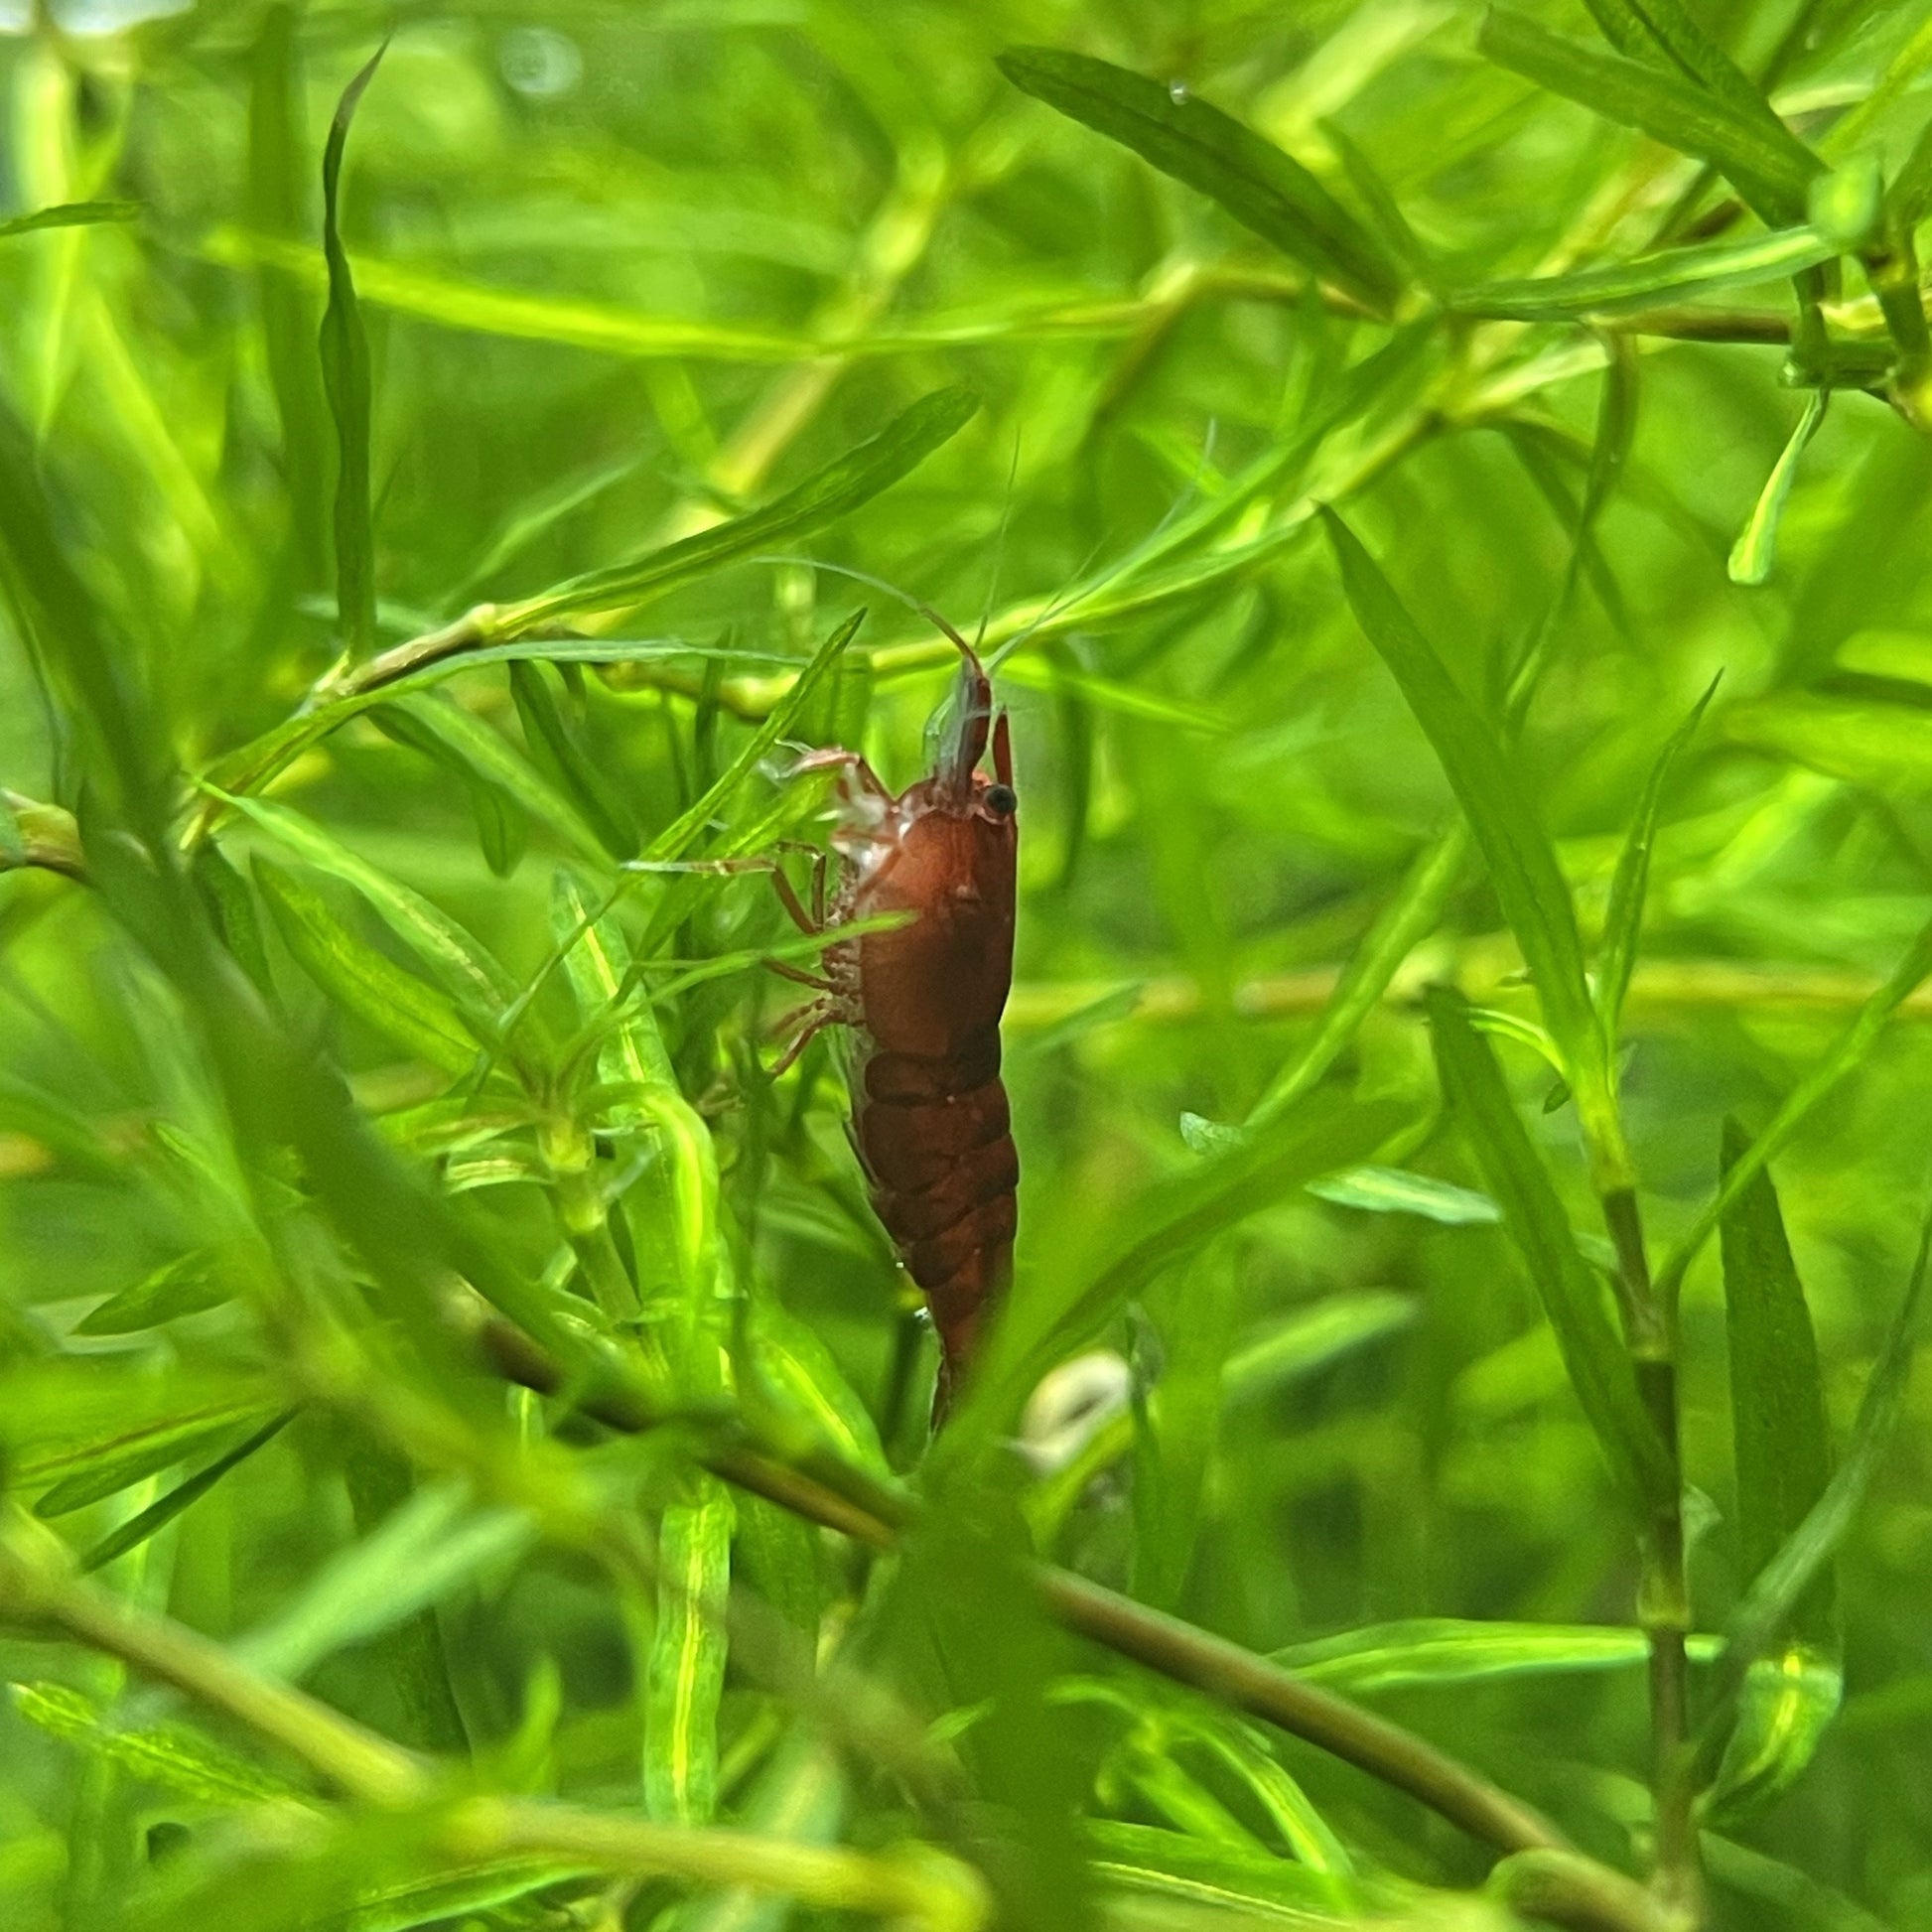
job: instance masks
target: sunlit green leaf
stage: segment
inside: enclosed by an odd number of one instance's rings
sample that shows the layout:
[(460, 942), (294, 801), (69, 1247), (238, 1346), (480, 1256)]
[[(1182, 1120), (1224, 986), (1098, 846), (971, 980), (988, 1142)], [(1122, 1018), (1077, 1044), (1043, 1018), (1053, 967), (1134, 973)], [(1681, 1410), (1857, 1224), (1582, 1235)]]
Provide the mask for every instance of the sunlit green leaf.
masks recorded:
[(1344, 1171), (1310, 1183), (1310, 1192), (1332, 1203), (1374, 1213), (1402, 1213), (1451, 1226), (1492, 1223), (1500, 1218), (1500, 1210), (1489, 1196), (1437, 1178), (1405, 1171), (1371, 1166)]
[(1755, 587), (1768, 579), (1775, 557), (1777, 531), (1795, 479), (1798, 460), (1822, 424), (1832, 395), (1828, 388), (1813, 391), (1798, 422), (1771, 471), (1751, 514), (1734, 543), (1728, 559), (1728, 573), (1732, 582)]
[(1671, 250), (1610, 267), (1583, 269), (1559, 275), (1469, 284), (1452, 290), (1446, 300), (1462, 314), (1540, 322), (1605, 317), (1787, 276), (1835, 257), (1840, 247), (1808, 226), (1783, 230), (1751, 239)]
[(712, 1478), (698, 1478), (699, 1495), (665, 1508), (659, 1528), (656, 1621), (645, 1668), (643, 1780), (645, 1803), (654, 1818), (683, 1823), (709, 1821), (718, 1801), (718, 1717), (728, 1653), (723, 1607), (730, 1585), (734, 1508), (730, 1492)]

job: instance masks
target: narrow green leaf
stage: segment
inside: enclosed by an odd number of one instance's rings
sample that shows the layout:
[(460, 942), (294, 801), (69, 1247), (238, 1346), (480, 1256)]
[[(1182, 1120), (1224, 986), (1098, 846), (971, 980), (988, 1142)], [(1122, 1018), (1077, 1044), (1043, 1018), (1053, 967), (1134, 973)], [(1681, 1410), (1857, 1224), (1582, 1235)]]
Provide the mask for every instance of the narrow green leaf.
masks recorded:
[(400, 745), (417, 752), (461, 784), (469, 797), (483, 855), (492, 874), (500, 878), (513, 871), (527, 845), (528, 822), (510, 798), (405, 705), (381, 706), (369, 715), (376, 729)]
[(1796, 226), (1738, 241), (1673, 249), (1606, 267), (1586, 269), (1553, 276), (1497, 280), (1461, 286), (1449, 292), (1447, 306), (1462, 315), (1546, 322), (1608, 317), (1791, 275), (1834, 258), (1842, 249), (1809, 226)]
[[(300, 280), (264, 263), (255, 276), (266, 362), (281, 430), (281, 473), (289, 499), (290, 532), (303, 588), (319, 586), (326, 577), (329, 546), (324, 495), (328, 463), (312, 295)], [(302, 77), (295, 9), (285, 0), (264, 7), (249, 60), (246, 186), (249, 219), (256, 228), (292, 243), (307, 227), (304, 192), (308, 163), (301, 121)], [(328, 263), (318, 262), (326, 282)]]
[(1729, 553), (1726, 572), (1733, 583), (1754, 587), (1767, 581), (1774, 563), (1778, 527), (1795, 479), (1799, 459), (1823, 422), (1833, 392), (1826, 387), (1812, 391), (1800, 419), (1766, 480), (1755, 506)]
[(75, 1324), (75, 1332), (90, 1335), (114, 1335), (138, 1332), (180, 1317), (221, 1306), (233, 1298), (233, 1291), (219, 1279), (215, 1257), (200, 1249), (163, 1266), (139, 1282), (102, 1302)]
[(229, 1404), (177, 1417), (160, 1419), (113, 1438), (25, 1464), (18, 1473), (24, 1483), (56, 1478), (35, 1505), (35, 1514), (49, 1520), (117, 1493), (148, 1476), (184, 1460), (241, 1428), (259, 1423), (263, 1410), (256, 1404)]
[(1677, 759), (1693, 736), (1719, 684), (1716, 677), (1662, 749), (1649, 773), (1614, 873), (1605, 918), (1602, 947), (1598, 965), (1595, 1002), (1605, 1035), (1614, 1037), (1638, 953), (1651, 862), (1663, 792)]
[[(1824, 1389), (1815, 1337), (1769, 1171), (1761, 1168), (1732, 1200), (1723, 1218), (1721, 1238), (1729, 1357), (1732, 1430), (1736, 1473), (1738, 1553), (1744, 1576), (1755, 1577), (1799, 1527), (1824, 1490), (1830, 1475), (1830, 1443)], [(1830, 1578), (1820, 1578), (1793, 1610), (1796, 1634), (1823, 1648), (1834, 1641)], [(1726, 1118), (1723, 1131), (1722, 1171), (1727, 1176), (1750, 1144), (1736, 1119)]]
[(1928, 121), (1891, 183), (1887, 197), (1887, 210), (1899, 231), (1909, 235), (1932, 207), (1932, 121)]
[(193, 1802), (226, 1807), (301, 1796), (295, 1787), (231, 1752), (190, 1725), (178, 1723), (153, 1726), (123, 1726), (93, 1702), (69, 1686), (50, 1683), (14, 1683), (8, 1687), (14, 1712), (40, 1729), (117, 1765), (131, 1776)]
[(1749, 120), (1766, 123), (1774, 135), (1785, 132), (1759, 88), (1708, 34), (1679, 0), (1586, 0), (1603, 33), (1620, 54), (1640, 60), (1653, 51), (1660, 52), (1690, 79)]
[(574, 804), (553, 785), (496, 730), (444, 693), (424, 691), (398, 698), (376, 710), (376, 719), (395, 714), (406, 715), (420, 731), (439, 742), (450, 757), (466, 765), (478, 783), (496, 791), (536, 822), (546, 825), (583, 859), (602, 859), (603, 846)]
[(439, 978), (457, 1001), (494, 1019), (515, 995), (515, 983), (503, 967), (472, 934), (432, 902), (347, 847), (309, 817), (279, 802), (236, 795), (217, 794), (303, 861), (354, 890), (389, 927)]
[(1843, 1672), (1837, 1658), (1793, 1641), (1774, 1656), (1759, 1658), (1750, 1666), (1739, 1694), (1737, 1717), (1713, 1783), (1703, 1802), (1702, 1815), (1713, 1825), (1736, 1824), (1767, 1808), (1786, 1793), (1807, 1768), (1839, 1713), (1843, 1697)]
[(1867, 1057), (1896, 1008), (1932, 971), (1932, 923), (1926, 923), (1890, 977), (1867, 1000), (1822, 1060), (1790, 1093), (1758, 1137), (1729, 1167), (1716, 1197), (1699, 1214), (1669, 1254), (1657, 1277), (1658, 1294), (1667, 1302), (1677, 1295), (1690, 1265), (1744, 1188), (1792, 1139), (1813, 1108)]
[(1437, 988), (1428, 996), (1429, 1013), (1445, 1094), (1462, 1122), (1491, 1193), (1501, 1206), (1504, 1225), (1523, 1258), (1557, 1340), (1570, 1379), (1626, 1499), (1640, 1503), (1669, 1490), (1671, 1480), (1663, 1449), (1640, 1401), (1627, 1356), (1606, 1310), (1600, 1285), (1580, 1253), (1563, 1205), (1517, 1114), (1491, 1048), (1469, 1024), (1465, 1001), (1449, 989)]
[(841, 1461), (888, 1481), (894, 1476), (871, 1412), (841, 1372), (832, 1351), (810, 1324), (789, 1313), (769, 1295), (758, 1299), (748, 1317), (748, 1338), (752, 1356), (765, 1393), (791, 1418), (801, 1419)]
[(220, 790), (257, 790), (296, 757), (357, 715), (431, 689), (461, 673), (526, 661), (544, 661), (562, 664), (634, 664), (687, 672), (691, 663), (720, 660), (747, 667), (774, 670), (792, 670), (796, 660), (760, 652), (712, 649), (679, 641), (648, 640), (525, 638), (507, 643), (452, 650), (370, 686), (306, 709), (216, 761), (206, 773), (207, 783)]
[(1332, 511), (1321, 511), (1348, 599), (1362, 629), (1399, 681), (1409, 705), (1433, 745), (1488, 864), (1494, 889), (1536, 983), (1546, 1021), (1574, 1087), (1607, 1087), (1605, 1041), (1589, 1000), (1572, 897), (1548, 838), (1496, 735), (1451, 677), (1361, 543)]
[(566, 717), (540, 666), (529, 661), (511, 664), (509, 674), (512, 697), (530, 749), (540, 757), (571, 797), (610, 857), (621, 860), (636, 856), (639, 840), (635, 821), (616, 788), (599, 767), (573, 723)]
[(560, 872), (554, 886), (552, 923), (580, 1013), (606, 1030), (598, 1054), (599, 1075), (619, 1097), (606, 1117), (636, 1134), (652, 1157), (628, 1197), (637, 1234), (636, 1285), (646, 1308), (673, 1314), (688, 1334), (716, 1317), (720, 1273), (717, 1152), (709, 1128), (681, 1091), (650, 1006), (625, 997), (632, 962), (629, 947), (614, 917), (594, 915), (576, 882)]
[(1420, 852), (1399, 889), (1350, 957), (1307, 1044), (1280, 1069), (1248, 1115), (1247, 1127), (1257, 1130), (1283, 1117), (1296, 1102), (1312, 1090), (1348, 1044), (1414, 948), (1434, 930), (1469, 855), (1470, 839), (1466, 821), (1458, 820), (1448, 832)]
[(657, 1617), (646, 1665), (645, 1700), (644, 1796), (649, 1815), (666, 1823), (708, 1824), (718, 1802), (718, 1720), (728, 1649), (724, 1618), (730, 1583), (734, 1509), (730, 1491), (713, 1477), (696, 1476), (697, 1500), (667, 1506), (659, 1528)]
[(1856, 680), (1847, 680), (1848, 693), (1808, 691), (1785, 692), (1741, 707), (1725, 716), (1725, 731), (1728, 739), (1862, 787), (1916, 792), (1932, 786), (1932, 740), (1925, 708), (1916, 694), (1892, 685), (1881, 695), (1852, 695), (1860, 689)]
[(142, 208), (139, 203), (124, 201), (88, 201), (47, 207), (29, 213), (0, 220), (0, 239), (44, 229), (109, 223), (126, 223), (137, 219)]
[(580, 576), (527, 600), (499, 608), (492, 621), (493, 634), (500, 637), (568, 617), (626, 606), (710, 574), (729, 563), (787, 543), (845, 516), (900, 480), (963, 427), (979, 407), (976, 396), (961, 387), (937, 390), (913, 404), (881, 433), (837, 459), (767, 504), (625, 563)]
[(483, 1570), (510, 1561), (534, 1540), (534, 1525), (519, 1510), (477, 1506), (465, 1484), (447, 1482), (421, 1487), (367, 1535), (331, 1558), (273, 1619), (233, 1643), (234, 1654), (255, 1671), (297, 1682), (333, 1653), (397, 1627)]
[(1253, 1923), (1328, 1924), (1331, 1896), (1322, 1875), (1295, 1862), (1207, 1842), (1179, 1832), (1104, 1820), (1090, 1820), (1082, 1827), (1093, 1871), (1111, 1888), (1179, 1905), (1235, 1909)]
[(1311, 1183), (1309, 1192), (1333, 1203), (1377, 1214), (1405, 1213), (1449, 1226), (1493, 1223), (1500, 1219), (1500, 1209), (1487, 1195), (1433, 1177), (1401, 1170), (1370, 1166), (1345, 1171)]
[(1370, 1343), (1410, 1326), (1418, 1315), (1415, 1298), (1387, 1290), (1368, 1290), (1331, 1296), (1290, 1314), (1232, 1351), (1223, 1374), (1230, 1402), (1269, 1393), (1285, 1383), (1312, 1373)]
[(295, 1417), (292, 1409), (272, 1418), (257, 1431), (115, 1529), (78, 1559), (78, 1569), (85, 1574), (101, 1568), (151, 1539), (236, 1467), (268, 1444)]
[(269, 962), (260, 910), (248, 884), (212, 840), (207, 840), (191, 855), (192, 874), (222, 941), (272, 1011), (277, 1007), (277, 994)]
[(1920, 1311), (1932, 1249), (1932, 1218), (1929, 1214), (1909, 1282), (1869, 1376), (1840, 1465), (1801, 1521), (1754, 1578), (1725, 1626), (1725, 1646), (1720, 1662), (1722, 1698), (1735, 1698), (1749, 1668), (1791, 1622), (1853, 1523), (1882, 1459), (1902, 1405), (1907, 1378), (1917, 1346)]
[[(1648, 1657), (1648, 1638), (1639, 1627), (1576, 1625), (1419, 1617), (1361, 1628), (1273, 1652), (1273, 1660), (1298, 1674), (1357, 1696), (1429, 1687), (1449, 1687), (1522, 1676), (1547, 1676), (1641, 1667)], [(1714, 1636), (1692, 1636), (1692, 1658), (1708, 1661), (1718, 1650)]]
[(336, 548), (339, 631), (350, 662), (369, 656), (375, 637), (374, 548), (370, 484), (371, 383), (368, 347), (349, 264), (340, 233), (340, 187), (346, 140), (355, 110), (386, 51), (386, 41), (350, 80), (339, 102), (326, 144), (323, 167), (325, 255), (328, 264), (330, 297), (321, 330), (320, 346), (325, 387), (337, 431), (339, 467), (334, 525)]
[(1610, 119), (1640, 129), (1681, 152), (1709, 161), (1768, 222), (1789, 225), (1803, 219), (1810, 181), (1825, 165), (1793, 136), (1715, 96), (1696, 83), (1643, 62), (1600, 52), (1553, 34), (1526, 17), (1494, 7), (1485, 15), (1478, 37), (1479, 50), (1491, 60)]
[(689, 808), (651, 840), (645, 852), (646, 861), (658, 863), (682, 857), (710, 821), (736, 793), (779, 743), (792, 735), (797, 720), (814, 701), (821, 685), (836, 670), (841, 656), (864, 621), (867, 613), (863, 607), (840, 623), (797, 676), (789, 692), (745, 743), (729, 765)]
[[(650, 360), (688, 357), (727, 363), (779, 364), (807, 360), (829, 352), (882, 353), (904, 345), (870, 331), (855, 343), (825, 341), (808, 333), (742, 327), (706, 318), (651, 314), (623, 304), (504, 287), (366, 255), (349, 258), (360, 304), (419, 319), (445, 330), (571, 346), (613, 356)], [(313, 287), (327, 286), (328, 265), (313, 247), (274, 234), (218, 225), (200, 242), (201, 253), (223, 266), (267, 269)]]
[(326, 995), (409, 1053), (455, 1078), (474, 1069), (483, 1042), (471, 1033), (454, 1001), (369, 946), (339, 920), (321, 896), (284, 869), (258, 855), (253, 864), (254, 879), (291, 953)]
[(1159, 170), (1208, 196), (1238, 221), (1382, 315), (1391, 312), (1401, 291), (1402, 277), (1370, 233), (1301, 164), (1230, 116), (1185, 91), (1084, 55), (1036, 47), (1016, 49), (997, 57), (1000, 69), (1022, 90), (1135, 152)]
[(1222, 1372), (1238, 1309), (1238, 1275), (1224, 1244), (1207, 1243), (1189, 1267), (1173, 1271), (1148, 1306), (1160, 1331), (1162, 1360), (1158, 1382), (1141, 1405), (1135, 1437), (1133, 1490), (1134, 1544), (1130, 1588), (1137, 1599), (1169, 1613), (1176, 1610), (1195, 1556), (1209, 1465), (1217, 1447), (1223, 1402)]
[(1289, 1195), (1319, 1175), (1354, 1164), (1375, 1150), (1404, 1119), (1394, 1103), (1352, 1104), (1315, 1100), (1264, 1132), (1250, 1135), (1143, 1191), (1091, 1266), (1068, 1274), (1063, 1285), (1038, 1283), (1026, 1308), (1016, 1306), (995, 1332), (981, 1386), (1028, 1382), (1100, 1332), (1129, 1299), (1207, 1240)]

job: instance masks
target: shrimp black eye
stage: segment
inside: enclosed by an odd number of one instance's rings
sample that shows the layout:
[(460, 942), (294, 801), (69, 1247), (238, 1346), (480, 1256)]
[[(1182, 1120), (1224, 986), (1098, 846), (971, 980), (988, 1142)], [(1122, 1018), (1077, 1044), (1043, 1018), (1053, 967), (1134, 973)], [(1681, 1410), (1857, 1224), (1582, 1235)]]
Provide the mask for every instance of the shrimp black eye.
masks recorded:
[(1017, 796), (1013, 788), (1003, 783), (996, 783), (988, 787), (984, 795), (986, 804), (992, 811), (1001, 816), (1011, 815), (1017, 809)]

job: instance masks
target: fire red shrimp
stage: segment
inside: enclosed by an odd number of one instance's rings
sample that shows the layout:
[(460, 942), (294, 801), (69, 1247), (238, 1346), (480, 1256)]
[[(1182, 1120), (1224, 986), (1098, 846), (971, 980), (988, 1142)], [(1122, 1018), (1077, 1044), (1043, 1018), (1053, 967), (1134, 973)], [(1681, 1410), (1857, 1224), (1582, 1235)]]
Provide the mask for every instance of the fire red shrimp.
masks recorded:
[[(840, 815), (831, 841), (843, 864), (830, 911), (835, 924), (893, 911), (912, 913), (909, 923), (829, 946), (822, 976), (793, 975), (820, 989), (780, 1068), (823, 1027), (850, 1028), (851, 1139), (866, 1173), (875, 1210), (926, 1300), (942, 1348), (933, 1419), (941, 1421), (972, 1358), (982, 1320), (1009, 1281), (1017, 1220), (1018, 1159), (1001, 1071), (1000, 1022), (1012, 981), (1018, 830), (1008, 716), (993, 711), (991, 684), (972, 646), (937, 619), (962, 655), (959, 701), (933, 771), (896, 796), (852, 751), (832, 750), (807, 755), (797, 769), (840, 768)], [(818, 929), (794, 894), (781, 885), (789, 911), (806, 930)], [(977, 768), (991, 746), (993, 775)]]

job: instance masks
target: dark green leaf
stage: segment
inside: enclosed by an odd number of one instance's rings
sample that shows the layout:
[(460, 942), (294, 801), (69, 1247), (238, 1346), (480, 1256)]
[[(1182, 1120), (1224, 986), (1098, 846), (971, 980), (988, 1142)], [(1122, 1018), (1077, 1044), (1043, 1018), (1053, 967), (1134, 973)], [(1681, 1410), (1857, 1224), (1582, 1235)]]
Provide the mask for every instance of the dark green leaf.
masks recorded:
[(1601, 53), (1548, 32), (1535, 22), (1507, 10), (1493, 9), (1484, 17), (1477, 44), (1490, 59), (1610, 119), (1640, 129), (1680, 151), (1712, 162), (1767, 221), (1789, 225), (1803, 218), (1810, 181), (1825, 165), (1790, 134), (1709, 93), (1700, 85), (1645, 63)]
[(1765, 123), (1774, 135), (1785, 132), (1759, 89), (1678, 0), (1586, 0), (1603, 33), (1619, 53), (1637, 60), (1659, 51), (1690, 79), (1747, 119)]
[(1501, 1206), (1504, 1225), (1522, 1256), (1555, 1334), (1570, 1379), (1623, 1493), (1631, 1502), (1646, 1502), (1672, 1487), (1664, 1450), (1641, 1404), (1627, 1355), (1608, 1314), (1599, 1283), (1580, 1253), (1563, 1206), (1515, 1109), (1491, 1048), (1469, 1023), (1461, 996), (1438, 987), (1429, 995), (1429, 1011), (1445, 1094), (1460, 1118), (1491, 1192)]
[(240, 1463), (268, 1444), (293, 1418), (293, 1410), (272, 1418), (252, 1435), (112, 1531), (79, 1559), (78, 1567), (84, 1574), (101, 1568), (151, 1539)]
[(1489, 867), (1492, 883), (1533, 976), (1549, 1028), (1570, 1078), (1580, 1091), (1607, 1085), (1605, 1042), (1589, 1000), (1573, 902), (1549, 840), (1494, 731), (1449, 674), (1367, 552), (1340, 519), (1324, 508), (1323, 519), (1341, 571), (1343, 586), (1361, 628), (1391, 669), (1441, 760)]
[(1678, 759), (1695, 732), (1718, 686), (1715, 677), (1679, 728), (1664, 745), (1648, 776), (1613, 876), (1597, 974), (1596, 1005), (1606, 1035), (1614, 1036), (1639, 948), (1651, 860), (1664, 788)]
[(1928, 1217), (1911, 1277), (1870, 1373), (1839, 1467), (1798, 1525), (1754, 1578), (1725, 1626), (1725, 1646), (1721, 1662), (1721, 1694), (1734, 1698), (1746, 1672), (1792, 1620), (1851, 1526), (1880, 1465), (1903, 1402), (1906, 1383), (1917, 1346), (1920, 1311), (1932, 1249), (1932, 1217)]
[(1401, 290), (1401, 277), (1372, 236), (1301, 164), (1226, 114), (1185, 91), (1090, 57), (1046, 48), (1020, 48), (997, 57), (1001, 69), (1019, 88), (1134, 151), (1162, 171), (1210, 197), (1236, 219), (1379, 313), (1389, 313)]
[(621, 860), (636, 856), (639, 838), (635, 822), (618, 791), (601, 769), (573, 723), (567, 719), (539, 664), (522, 662), (510, 665), (510, 689), (527, 743), (566, 789), (610, 856)]
[(500, 636), (575, 615), (635, 604), (674, 586), (698, 580), (729, 563), (795, 540), (850, 513), (903, 478), (964, 426), (978, 408), (978, 399), (962, 387), (934, 391), (911, 406), (877, 436), (846, 453), (767, 504), (626, 563), (583, 575), (530, 599), (500, 609), (493, 620), (493, 634)]
[(36, 1515), (51, 1519), (113, 1495), (150, 1475), (183, 1460), (242, 1427), (260, 1421), (260, 1406), (230, 1404), (189, 1415), (157, 1421), (98, 1444), (65, 1452), (41, 1465), (29, 1464), (19, 1472), (24, 1480), (33, 1481), (42, 1470), (58, 1477), (35, 1504)]
[(455, 1078), (469, 1073), (477, 1063), (483, 1043), (469, 1031), (455, 1002), (359, 939), (336, 917), (322, 897), (290, 873), (259, 856), (253, 866), (254, 877), (290, 952), (328, 996), (408, 1052)]
[[(1826, 1487), (1830, 1472), (1828, 1421), (1816, 1341), (1769, 1171), (1761, 1169), (1731, 1201), (1724, 1216), (1721, 1235), (1729, 1356), (1732, 1429), (1736, 1472), (1738, 1553), (1744, 1576), (1755, 1577), (1799, 1527)], [(1793, 1609), (1793, 1627), (1801, 1637), (1828, 1647), (1834, 1638), (1829, 1576), (1818, 1580)], [(1725, 1119), (1721, 1166), (1726, 1177), (1750, 1143), (1735, 1119)]]
[(347, 83), (333, 118), (323, 160), (324, 238), (330, 293), (320, 338), (324, 382), (337, 432), (338, 474), (334, 526), (336, 549), (339, 630), (349, 661), (361, 661), (372, 652), (375, 634), (374, 548), (370, 483), (371, 383), (368, 346), (347, 255), (340, 233), (340, 187), (346, 140), (355, 110), (386, 51), (386, 42)]

